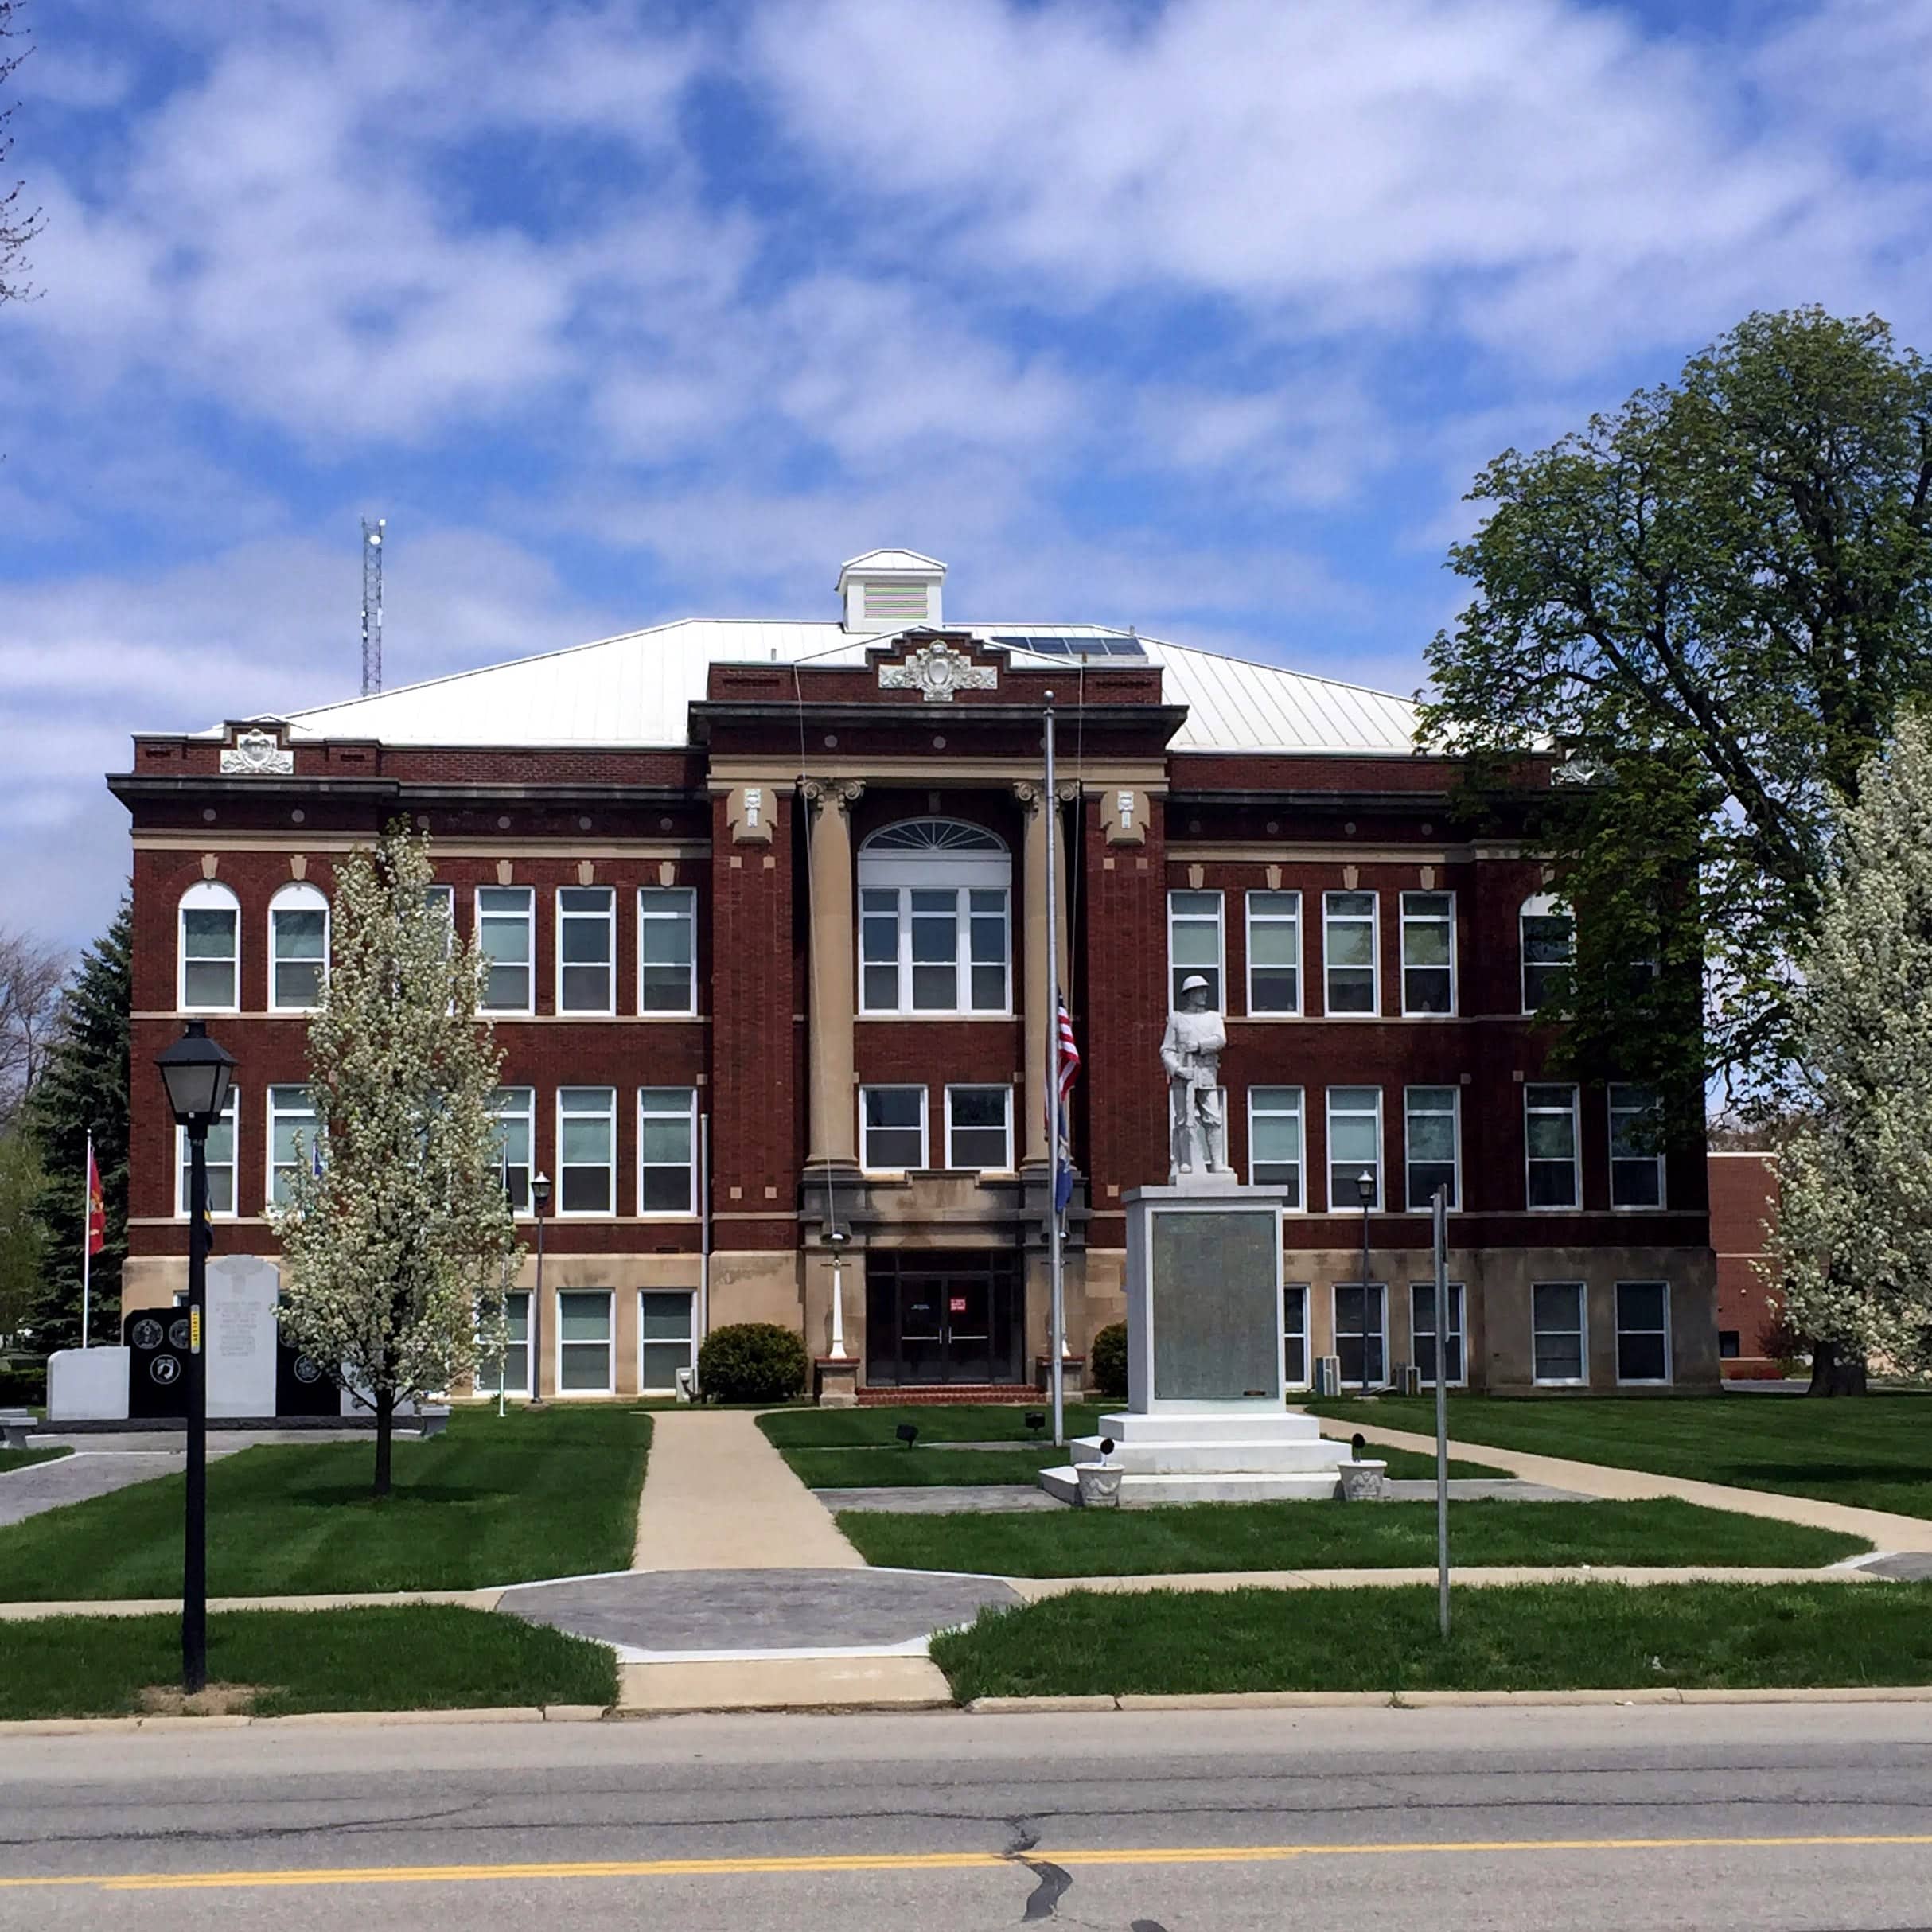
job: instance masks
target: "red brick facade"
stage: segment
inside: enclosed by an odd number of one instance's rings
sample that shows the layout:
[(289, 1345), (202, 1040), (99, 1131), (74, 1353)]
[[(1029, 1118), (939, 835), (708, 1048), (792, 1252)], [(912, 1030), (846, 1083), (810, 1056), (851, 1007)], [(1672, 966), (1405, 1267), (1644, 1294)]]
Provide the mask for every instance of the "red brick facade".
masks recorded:
[[(168, 1297), (186, 1247), (174, 1200), (174, 1145), (152, 1058), (178, 1031), (177, 910), (185, 891), (212, 878), (240, 902), (240, 1010), (207, 1017), (240, 1062), (236, 1217), (216, 1222), (216, 1252), (274, 1252), (260, 1210), (268, 1186), (265, 1089), (303, 1078), (304, 1021), (267, 1013), (269, 900), (296, 878), (329, 892), (334, 857), (399, 815), (424, 825), (466, 934), (478, 888), (510, 882), (535, 889), (535, 1012), (498, 1021), (507, 1083), (536, 1090), (533, 1165), (556, 1173), (559, 1086), (617, 1089), (616, 1213), (600, 1219), (552, 1219), (545, 1234), (555, 1280), (613, 1289), (616, 1389), (637, 1387), (636, 1295), (709, 1286), (709, 1319), (781, 1319), (825, 1352), (829, 1218), (853, 1237), (844, 1314), (863, 1361), (865, 1254), (891, 1249), (1011, 1252), (1022, 1271), (1026, 1358), (1042, 1343), (1041, 1174), (866, 1175), (852, 1163), (810, 1164), (816, 946), (853, 946), (853, 934), (816, 930), (802, 781), (828, 773), (864, 789), (847, 807), (851, 848), (898, 820), (932, 816), (985, 828), (1011, 853), (1009, 1014), (935, 1019), (858, 1016), (849, 1052), (854, 1085), (925, 1083), (936, 1169), (948, 1083), (1011, 1086), (1016, 1162), (1041, 1100), (1028, 1086), (1027, 899), (1026, 785), (1038, 785), (1045, 694), (1057, 692), (1070, 954), (1062, 972), (1085, 1060), (1073, 1115), (1079, 1186), (1069, 1232), (1072, 1346), (1119, 1313), (1124, 1191), (1168, 1178), (1167, 1106), (1157, 1058), (1169, 1000), (1168, 893), (1221, 894), (1230, 1163), (1246, 1178), (1251, 1086), (1303, 1089), (1304, 1211), (1289, 1217), (1289, 1279), (1307, 1284), (1310, 1350), (1329, 1352), (1334, 1283), (1358, 1278), (1361, 1215), (1328, 1202), (1326, 1089), (1379, 1087), (1385, 1209), (1370, 1216), (1373, 1277), (1386, 1283), (1385, 1364), (1410, 1360), (1409, 1283), (1428, 1279), (1428, 1218), (1402, 1202), (1405, 1088), (1422, 1084), (1460, 1093), (1462, 1202), (1451, 1228), (1472, 1385), (1526, 1389), (1541, 1381), (1533, 1288), (1540, 1281), (1583, 1284), (1591, 1386), (1618, 1385), (1618, 1282), (1668, 1282), (1674, 1381), (1708, 1383), (1718, 1373), (1710, 1232), (1702, 1149), (1670, 1155), (1661, 1208), (1613, 1209), (1606, 1093), (1580, 1095), (1581, 1201), (1572, 1209), (1530, 1209), (1525, 1196), (1524, 1085), (1539, 1079), (1549, 1036), (1524, 1013), (1518, 911), (1544, 878), (1504, 824), (1476, 836), (1451, 816), (1452, 764), (1405, 755), (1174, 752), (1182, 711), (1164, 697), (1158, 666), (1040, 671), (960, 634), (956, 648), (999, 682), (935, 704), (917, 689), (882, 689), (878, 668), (908, 648), (885, 640), (864, 665), (713, 664), (685, 746), (619, 750), (294, 740), (294, 772), (221, 775), (221, 745), (205, 738), (140, 738), (131, 773), (110, 781), (131, 812), (134, 840), (134, 1085), (128, 1307)], [(637, 1089), (693, 1089), (710, 1127), (711, 1267), (699, 1277), (699, 1221), (637, 1213)], [(557, 1015), (557, 890), (587, 882), (616, 890), (616, 1015), (595, 1019)], [(695, 888), (698, 1014), (680, 1019), (639, 1014), (639, 888)], [(1322, 894), (1346, 890), (1377, 895), (1381, 1018), (1324, 1014)], [(1300, 893), (1302, 1015), (1248, 1015), (1246, 894)], [(1454, 894), (1456, 999), (1452, 1015), (1402, 1018), (1401, 894)]]

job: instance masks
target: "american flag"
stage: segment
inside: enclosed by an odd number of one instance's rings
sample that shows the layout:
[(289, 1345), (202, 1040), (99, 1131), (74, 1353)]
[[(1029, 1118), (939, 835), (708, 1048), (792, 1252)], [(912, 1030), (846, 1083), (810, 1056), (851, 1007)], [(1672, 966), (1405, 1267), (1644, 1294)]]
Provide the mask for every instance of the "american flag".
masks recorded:
[(1056, 989), (1059, 1065), (1055, 1119), (1049, 1124), (1054, 1139), (1054, 1205), (1057, 1213), (1064, 1213), (1072, 1197), (1073, 1170), (1065, 1105), (1079, 1070), (1081, 1058), (1062, 993)]

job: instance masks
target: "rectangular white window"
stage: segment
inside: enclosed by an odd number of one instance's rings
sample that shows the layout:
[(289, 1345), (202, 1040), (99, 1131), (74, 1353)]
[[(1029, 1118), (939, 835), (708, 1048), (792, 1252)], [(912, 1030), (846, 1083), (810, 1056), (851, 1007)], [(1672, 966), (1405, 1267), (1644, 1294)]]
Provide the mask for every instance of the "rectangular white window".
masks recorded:
[(533, 888), (486, 886), (477, 889), (477, 943), (487, 968), (482, 1006), (488, 1011), (528, 1013), (532, 1010), (535, 948)]
[(691, 1215), (698, 1212), (696, 1174), (697, 1095), (694, 1088), (640, 1089), (638, 1210), (641, 1216)]
[(614, 1011), (615, 951), (615, 894), (612, 887), (561, 887), (557, 893), (557, 1011), (610, 1015)]
[(1533, 1084), (1525, 1085), (1525, 1100), (1527, 1205), (1532, 1209), (1574, 1209), (1580, 1205), (1580, 1163), (1579, 1143), (1578, 1091), (1574, 1085)]
[(1329, 1208), (1336, 1213), (1367, 1206), (1379, 1209), (1382, 1204), (1381, 1180), (1381, 1089), (1373, 1087), (1331, 1087), (1327, 1091)]
[(1405, 1092), (1407, 1205), (1412, 1212), (1432, 1211), (1434, 1192), (1439, 1186), (1448, 1188), (1447, 1205), (1451, 1209), (1459, 1209), (1459, 1088), (1447, 1087), (1409, 1087)]
[(614, 1393), (613, 1293), (606, 1290), (564, 1290), (557, 1293), (556, 1385), (559, 1394), (605, 1395)]
[(861, 1089), (861, 1164), (865, 1169), (882, 1171), (901, 1171), (927, 1167), (926, 1137), (927, 1091), (923, 1086), (871, 1086)]
[(310, 1011), (321, 1005), (326, 960), (329, 917), (325, 905), (272, 906), (270, 915), (270, 1004), (275, 1011)]
[(1005, 1012), (1010, 1008), (1008, 895), (1006, 887), (933, 888), (888, 886), (863, 888), (860, 902), (861, 1010), (870, 1012)]
[(232, 904), (185, 905), (180, 911), (180, 1006), (185, 1011), (232, 1011), (239, 1007), (239, 908)]
[(1307, 1322), (1309, 1290), (1306, 1284), (1287, 1283), (1283, 1288), (1283, 1310), (1284, 1379), (1287, 1387), (1306, 1389), (1310, 1384)]
[(1011, 1090), (1009, 1085), (949, 1085), (945, 1091), (947, 1147), (946, 1165), (948, 1168), (1006, 1170), (1014, 1167), (1011, 1139)]
[(1387, 1382), (1387, 1296), (1385, 1284), (1370, 1283), (1366, 1288), (1358, 1283), (1337, 1283), (1334, 1291), (1335, 1349), (1344, 1389), (1381, 1386)]
[(494, 1393), (500, 1382), (504, 1394), (526, 1396), (530, 1392), (532, 1340), (529, 1320), (530, 1291), (518, 1290), (506, 1293), (504, 1311), (508, 1338), (504, 1356), (499, 1372), (495, 1363), (481, 1365), (476, 1393), (484, 1394)]
[(639, 891), (639, 1010), (640, 1013), (695, 1014), (696, 1009), (695, 937), (695, 891), (691, 888), (645, 888)]
[(1672, 1378), (1668, 1285), (1662, 1282), (1618, 1282), (1615, 1290), (1617, 1363), (1617, 1379), (1620, 1384), (1668, 1384)]
[(1536, 1383), (1560, 1385), (1581, 1385), (1586, 1380), (1585, 1287), (1580, 1282), (1533, 1283), (1533, 1373)]
[(1248, 967), (1248, 1011), (1250, 1015), (1295, 1015), (1300, 1012), (1301, 896), (1298, 892), (1252, 891), (1246, 895)]
[(556, 1198), (559, 1215), (609, 1215), (615, 1212), (616, 1089), (600, 1087), (565, 1087), (558, 1090), (559, 1167)]
[[(1420, 1371), (1424, 1385), (1432, 1388), (1435, 1383), (1436, 1336), (1434, 1283), (1422, 1283), (1412, 1285), (1412, 1357)], [(1467, 1383), (1464, 1321), (1465, 1300), (1463, 1284), (1451, 1283), (1447, 1287), (1448, 1328), (1443, 1343), (1446, 1385), (1454, 1386)]]
[(695, 1296), (686, 1291), (641, 1291), (639, 1311), (639, 1389), (643, 1395), (660, 1396), (676, 1394), (680, 1370), (695, 1372), (697, 1342), (695, 1327)]
[(1178, 1009), (1181, 1004), (1181, 988), (1185, 980), (1198, 975), (1208, 983), (1207, 1005), (1216, 1010), (1223, 1009), (1224, 957), (1222, 924), (1223, 896), (1220, 891), (1175, 890), (1168, 894), (1170, 982), (1170, 1006)]
[(306, 1085), (275, 1085), (267, 1089), (269, 1182), (268, 1199), (271, 1205), (286, 1205), (292, 1195), (292, 1178), (297, 1167), (311, 1165), (316, 1159), (317, 1125), (310, 1092)]
[(524, 1217), (530, 1213), (530, 1182), (533, 1164), (535, 1089), (526, 1087), (498, 1088), (493, 1093), (489, 1109), (497, 1124), (497, 1159), (504, 1174), (507, 1196), (514, 1216)]
[[(236, 1216), (236, 1147), (239, 1093), (232, 1087), (223, 1113), (210, 1127), (206, 1139), (205, 1159), (210, 1216), (231, 1219)], [(189, 1140), (185, 1129), (177, 1126), (177, 1218), (187, 1218), (190, 1212), (191, 1159)]]
[(1525, 1013), (1535, 1013), (1556, 991), (1573, 968), (1575, 952), (1574, 918), (1568, 912), (1559, 910), (1555, 901), (1545, 894), (1526, 901), (1519, 913), (1522, 983), (1522, 1007)]
[(1404, 1014), (1412, 1016), (1452, 1015), (1455, 1010), (1455, 901), (1451, 893), (1403, 893), (1400, 903)]
[(1630, 1084), (1611, 1084), (1608, 1089), (1611, 1207), (1623, 1209), (1655, 1209), (1665, 1206), (1665, 1159), (1655, 1096), (1649, 1088)]
[(426, 909), (441, 921), (445, 929), (444, 949), (446, 958), (454, 950), (454, 889), (449, 885), (431, 884), (423, 889), (423, 901)]
[(1289, 1209), (1303, 1207), (1303, 1090), (1298, 1087), (1252, 1087), (1248, 1092), (1249, 1184), (1287, 1189)]
[(1344, 891), (1324, 894), (1325, 1011), (1332, 1015), (1379, 1014), (1377, 919), (1377, 895), (1369, 892)]

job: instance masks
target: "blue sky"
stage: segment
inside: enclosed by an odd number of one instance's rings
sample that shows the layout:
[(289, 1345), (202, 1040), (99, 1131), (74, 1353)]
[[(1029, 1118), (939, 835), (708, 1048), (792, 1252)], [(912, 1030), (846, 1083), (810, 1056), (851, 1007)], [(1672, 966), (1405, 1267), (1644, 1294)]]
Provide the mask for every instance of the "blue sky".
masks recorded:
[(100, 785), (136, 730), (188, 727), (346, 695), (357, 680), (358, 516), (389, 517), (387, 671), (391, 685), (682, 614), (836, 615), (832, 579), (845, 555), (897, 543), (945, 558), (951, 616), (1108, 621), (1405, 691), (1458, 598), (1443, 552), (1472, 525), (1469, 478), (1498, 450), (1540, 444), (1653, 380), (1753, 308), (1808, 301), (1888, 316), (1904, 341), (1931, 348), (1932, 0), (1726, 0), (1610, 6), (1564, 0), (832, 0), (572, 5), (445, 0), (37, 0), (13, 160), (49, 218), (32, 263), (41, 299), (0, 308), (0, 923), (77, 943), (101, 926), (125, 876), (125, 817)]

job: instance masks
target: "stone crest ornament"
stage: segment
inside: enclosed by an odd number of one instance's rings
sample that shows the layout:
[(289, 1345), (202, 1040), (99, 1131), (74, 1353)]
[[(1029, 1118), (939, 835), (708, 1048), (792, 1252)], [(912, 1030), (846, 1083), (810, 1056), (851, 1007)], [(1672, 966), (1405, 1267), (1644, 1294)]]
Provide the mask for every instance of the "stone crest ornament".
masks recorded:
[(219, 768), (223, 775), (291, 775), (295, 769), (294, 751), (281, 745), (275, 734), (259, 728), (238, 731), (233, 746), (221, 750)]
[(880, 689), (918, 689), (927, 703), (951, 703), (956, 691), (965, 690), (997, 690), (999, 676), (995, 667), (975, 664), (967, 654), (938, 640), (910, 652), (901, 663), (882, 663), (878, 673)]

